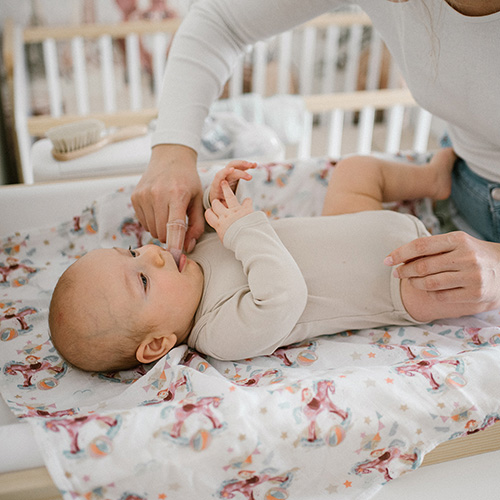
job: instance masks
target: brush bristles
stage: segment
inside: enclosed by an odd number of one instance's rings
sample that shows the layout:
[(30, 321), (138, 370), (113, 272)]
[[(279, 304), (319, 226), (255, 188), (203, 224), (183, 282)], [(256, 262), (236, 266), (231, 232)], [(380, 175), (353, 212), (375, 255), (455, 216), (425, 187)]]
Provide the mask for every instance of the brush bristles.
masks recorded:
[(68, 153), (93, 144), (99, 141), (105, 127), (104, 123), (99, 120), (90, 119), (54, 127), (47, 131), (46, 136), (50, 139), (55, 150), (60, 153)]

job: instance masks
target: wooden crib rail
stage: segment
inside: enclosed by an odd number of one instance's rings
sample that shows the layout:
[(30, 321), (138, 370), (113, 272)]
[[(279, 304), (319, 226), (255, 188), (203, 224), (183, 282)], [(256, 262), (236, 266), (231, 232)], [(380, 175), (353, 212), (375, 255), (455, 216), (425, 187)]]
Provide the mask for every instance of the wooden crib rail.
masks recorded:
[(310, 157), (313, 138), (313, 116), (317, 114), (325, 115), (328, 121), (327, 148), (323, 153), (336, 159), (342, 155), (342, 142), (344, 125), (349, 119), (347, 113), (359, 111), (359, 120), (357, 128), (357, 142), (355, 152), (359, 154), (369, 154), (373, 149), (372, 143), (376, 118), (376, 110), (385, 110), (388, 115), (385, 121), (385, 145), (382, 151), (392, 154), (397, 153), (401, 148), (401, 141), (405, 114), (413, 113), (413, 125), (412, 129), (413, 139), (411, 150), (420, 153), (427, 152), (432, 115), (418, 106), (408, 89), (402, 89), (389, 89), (371, 90), (304, 96), (305, 101), (308, 112), (305, 117), (304, 131), (298, 149), (298, 157), (302, 159)]
[[(357, 138), (356, 153), (367, 154), (372, 151), (372, 140), (374, 132), (376, 110), (386, 110), (388, 114), (385, 127), (385, 152), (394, 153), (400, 150), (404, 114), (416, 110), (412, 131), (414, 135), (412, 150), (424, 153), (427, 149), (431, 115), (416, 106), (417, 105), (408, 89), (383, 89), (375, 91), (340, 92), (331, 94), (316, 94), (303, 97), (306, 110), (300, 142), (297, 146), (297, 157), (303, 159), (311, 157), (314, 125), (313, 120), (314, 116), (321, 115), (327, 119), (328, 129), (326, 141), (326, 149), (319, 153), (336, 158), (341, 157), (344, 125), (348, 119), (347, 113), (359, 111), (359, 123), (357, 127)], [(102, 120), (108, 128), (139, 124), (147, 124), (157, 116), (157, 108), (118, 111), (114, 113), (89, 113), (87, 117)], [(27, 128), (31, 136), (44, 136), (47, 130), (54, 126), (79, 120), (81, 116), (73, 114), (58, 117), (46, 116), (35, 116), (27, 119)]]
[[(417, 105), (408, 89), (385, 89), (378, 91), (366, 91), (340, 92), (332, 94), (317, 94), (304, 96), (305, 106), (310, 113), (315, 114), (337, 110), (348, 111), (360, 111), (367, 107), (373, 107), (377, 109), (387, 109), (394, 106), (412, 107)], [(157, 108), (149, 108), (136, 111), (130, 110), (120, 111), (112, 114), (108, 113), (91, 113), (85, 117), (100, 119), (109, 127), (113, 127), (137, 124), (146, 124), (157, 116)], [(33, 116), (28, 119), (28, 129), (31, 135), (38, 136), (44, 136), (47, 130), (54, 126), (75, 121), (81, 120), (81, 116), (74, 114), (57, 117), (53, 117), (49, 115)]]
[[(32, 142), (43, 134), (49, 123), (55, 124), (101, 114), (110, 125), (123, 124), (122, 118), (143, 122), (154, 114), (159, 97), (169, 43), (182, 20), (177, 18), (160, 21), (139, 21), (116, 24), (87, 24), (67, 26), (20, 27), (9, 24), (4, 33), (4, 57), (13, 100), (15, 128), (22, 176), (27, 183), (34, 182), (29, 155)], [(372, 90), (379, 88), (383, 64), (390, 77), (383, 86), (397, 87), (400, 83), (396, 69), (388, 70), (383, 58), (383, 45), (376, 32), (370, 29), (371, 23), (368, 17), (360, 11), (325, 14), (291, 31), (249, 47), (237, 64), (227, 86), (227, 97), (235, 97), (249, 90), (263, 96), (279, 93), (298, 93), (304, 96), (337, 92), (353, 92), (361, 88)], [(31, 50), (40, 56), (34, 59), (44, 66), (35, 73), (27, 57)], [(365, 63), (364, 82), (359, 82), (359, 69)], [(141, 63), (146, 55), (148, 60), (146, 69)], [(370, 57), (362, 58), (367, 49)], [(52, 123), (48, 117), (59, 119)], [(250, 68), (251, 77), (246, 76)]]
[[(171, 18), (153, 21), (145, 20), (130, 21), (123, 23), (112, 23), (78, 24), (66, 26), (44, 26), (26, 27), (23, 31), (23, 38), (25, 43), (31, 43), (42, 42), (50, 37), (58, 40), (71, 39), (75, 37), (97, 38), (103, 35), (109, 35), (115, 38), (125, 38), (129, 33), (144, 34), (162, 32), (174, 34), (183, 20), (179, 18)], [(297, 29), (312, 27), (320, 29), (325, 29), (332, 26), (345, 27), (355, 25), (370, 26), (372, 21), (364, 12), (337, 12), (324, 14), (304, 24)]]
[[(166, 51), (171, 38), (181, 23), (181, 19), (175, 18), (161, 21), (135, 21), (117, 24), (86, 24), (67, 26), (50, 26), (28, 27), (21, 30), (19, 37), (23, 46), (28, 47), (37, 44), (42, 44), (51, 116), (60, 116), (66, 113), (64, 108), (65, 102), (61, 86), (61, 49), (58, 45), (64, 42), (69, 43), (73, 68), (73, 79), (78, 115), (87, 114), (90, 110), (88, 99), (88, 80), (85, 41), (97, 41), (102, 75), (103, 103), (104, 109), (108, 112), (113, 112), (119, 109), (116, 102), (116, 88), (112, 68), (114, 63), (112, 42), (116, 40), (125, 40), (126, 70), (129, 89), (129, 108), (135, 110), (140, 109), (142, 104), (141, 77), (142, 36), (152, 37), (152, 69), (155, 99), (159, 96), (166, 58)], [(353, 32), (352, 39), (359, 44), (361, 28), (371, 25), (369, 19), (363, 12), (325, 14), (293, 30), (298, 34), (302, 34), (302, 54), (300, 60), (300, 80), (301, 94), (311, 93), (313, 70), (310, 66), (314, 59), (309, 56), (315, 52), (315, 38), (320, 30), (335, 30), (337, 38), (340, 29), (350, 28)], [(278, 84), (277, 93), (288, 93), (291, 69), (292, 31), (280, 36), (278, 58)], [(254, 69), (253, 83), (257, 93), (265, 94), (265, 69), (268, 47), (267, 40), (249, 48), (249, 52), (253, 50), (255, 55), (252, 65)], [(242, 66), (238, 64), (231, 80), (230, 91), (231, 96), (239, 95), (243, 91), (240, 70)], [(355, 64), (355, 54), (351, 53), (349, 59)], [(332, 68), (328, 69), (330, 81)], [(329, 64), (334, 62), (330, 55)]]

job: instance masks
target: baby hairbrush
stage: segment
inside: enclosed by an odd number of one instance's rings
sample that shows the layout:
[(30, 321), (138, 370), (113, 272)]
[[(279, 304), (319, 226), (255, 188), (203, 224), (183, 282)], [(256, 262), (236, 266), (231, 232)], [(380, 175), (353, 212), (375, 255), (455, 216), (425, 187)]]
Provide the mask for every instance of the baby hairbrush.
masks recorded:
[(88, 119), (51, 128), (45, 133), (53, 144), (52, 154), (55, 159), (59, 161), (65, 161), (74, 159), (99, 150), (109, 144), (145, 135), (148, 131), (147, 125), (136, 125), (124, 127), (119, 129), (115, 132), (103, 135), (105, 125), (102, 121), (95, 119)]

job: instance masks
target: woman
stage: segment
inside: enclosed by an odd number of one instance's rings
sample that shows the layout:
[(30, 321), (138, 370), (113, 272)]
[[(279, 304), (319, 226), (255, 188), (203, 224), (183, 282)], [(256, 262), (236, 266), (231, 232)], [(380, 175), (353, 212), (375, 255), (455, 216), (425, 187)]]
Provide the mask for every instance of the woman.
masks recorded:
[(401, 278), (410, 278), (413, 286), (434, 293), (437, 300), (476, 303), (478, 313), (485, 302), (500, 307), (500, 154), (500, 30), (500, 0), (329, 0), (254, 0), (247, 2), (236, 0), (207, 0), (194, 5), (176, 36), (168, 59), (157, 128), (150, 163), (132, 196), (134, 207), (141, 222), (154, 235), (164, 242), (166, 221), (189, 216), (189, 228), (186, 238), (186, 250), (191, 251), (203, 230), (201, 186), (196, 169), (196, 156), (203, 121), (211, 104), (219, 95), (241, 50), (247, 45), (291, 28), (341, 5), (357, 4), (369, 15), (395, 59), (416, 101), (435, 115), (445, 120), (452, 145), (459, 158), (454, 170), (452, 197), (464, 217), (485, 239), (476, 239), (460, 231), (416, 240), (393, 251), (386, 261), (389, 265), (403, 264), (394, 272)]

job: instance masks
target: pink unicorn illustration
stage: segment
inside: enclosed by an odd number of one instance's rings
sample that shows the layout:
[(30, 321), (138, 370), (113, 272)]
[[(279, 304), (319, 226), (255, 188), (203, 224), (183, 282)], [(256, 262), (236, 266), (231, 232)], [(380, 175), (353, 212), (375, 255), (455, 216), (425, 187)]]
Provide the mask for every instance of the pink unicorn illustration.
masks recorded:
[(30, 354), (26, 359), (27, 364), (17, 363), (12, 363), (5, 366), (4, 370), (6, 374), (11, 375), (21, 374), (23, 377), (23, 385), (19, 387), (30, 388), (34, 387), (32, 379), (35, 374), (45, 370), (55, 373), (57, 375), (61, 375), (65, 370), (63, 367), (52, 364), (49, 359), (43, 359), (41, 362), (39, 357)]
[(303, 389), (302, 394), (302, 402), (306, 401), (306, 404), (302, 410), (304, 414), (309, 421), (308, 434), (308, 441), (313, 442), (317, 440), (316, 423), (319, 416), (324, 412), (333, 413), (339, 416), (343, 422), (348, 419), (349, 415), (347, 411), (343, 410), (338, 407), (331, 401), (330, 396), (335, 393), (335, 387), (332, 380), (322, 380), (317, 383), (316, 394), (313, 395), (309, 389)]
[(394, 460), (399, 459), (406, 461), (412, 462), (415, 467), (419, 459), (418, 455), (415, 453), (403, 453), (398, 447), (388, 447), (390, 448), (376, 450), (372, 451), (370, 455), (376, 457), (372, 460), (369, 460), (360, 464), (355, 467), (355, 473), (359, 475), (372, 473), (374, 471), (382, 473), (386, 481), (389, 481), (393, 479), (389, 472), (390, 465)]
[(70, 454), (76, 454), (81, 451), (78, 442), (79, 433), (84, 426), (90, 422), (95, 421), (101, 422), (107, 425), (111, 429), (118, 425), (118, 421), (116, 418), (109, 416), (105, 416), (97, 414), (92, 414), (90, 415), (77, 417), (72, 419), (56, 419), (45, 422), (45, 428), (54, 432), (60, 432), (61, 429), (65, 429), (70, 437)]
[(222, 424), (213, 413), (211, 407), (217, 408), (220, 404), (222, 400), (218, 397), (204, 397), (195, 402), (186, 402), (176, 409), (174, 413), (176, 419), (176, 423), (173, 426), (171, 433), (170, 432), (171, 437), (176, 438), (180, 437), (182, 427), (184, 423), (191, 415), (200, 414), (208, 418), (212, 424), (214, 429), (222, 428)]
[(403, 366), (395, 367), (398, 374), (410, 376), (415, 376), (415, 374), (421, 374), (429, 381), (432, 389), (436, 390), (440, 388), (440, 384), (436, 381), (432, 372), (433, 366), (441, 364), (448, 364), (454, 366), (458, 366), (461, 360), (455, 359), (450, 360), (430, 359), (417, 360), (419, 361), (405, 363)]
[(281, 486), (290, 481), (291, 477), (290, 473), (283, 475), (273, 475), (264, 471), (259, 474), (254, 471), (244, 470), (237, 473), (241, 479), (228, 482), (225, 483), (219, 492), (220, 498), (229, 499), (235, 498), (235, 493), (241, 493), (246, 500), (255, 500), (254, 490), (260, 485), (266, 483), (277, 483)]
[(6, 264), (0, 265), (0, 283), (6, 283), (8, 278), (10, 274), (18, 270), (22, 270), (27, 274), (34, 274), (37, 270), (36, 268), (29, 266), (21, 262), (17, 258), (11, 257), (7, 257)]
[(25, 319), (26, 316), (31, 315), (37, 313), (37, 310), (31, 307), (26, 307), (17, 312), (15, 307), (10, 307), (5, 310), (2, 316), (0, 316), (0, 321), (15, 319), (20, 325), (22, 330), (27, 330), (30, 328)]
[(157, 394), (157, 398), (149, 401), (145, 401), (142, 405), (147, 406), (165, 402), (171, 402), (175, 397), (176, 392), (180, 387), (188, 385), (188, 381), (185, 375), (183, 373), (179, 378), (171, 383), (168, 388), (162, 389)]
[(251, 374), (249, 378), (235, 380), (233, 381), (236, 385), (248, 387), (258, 386), (260, 381), (264, 378), (267, 377), (275, 376), (273, 381), (270, 383), (276, 383), (279, 379), (279, 371), (275, 369), (273, 370), (267, 370), (263, 372), (259, 373), (255, 373)]

